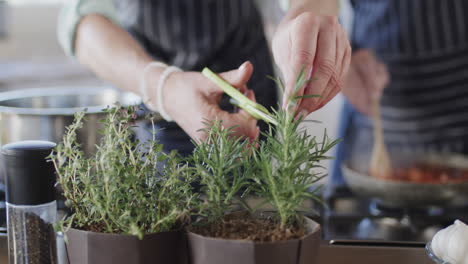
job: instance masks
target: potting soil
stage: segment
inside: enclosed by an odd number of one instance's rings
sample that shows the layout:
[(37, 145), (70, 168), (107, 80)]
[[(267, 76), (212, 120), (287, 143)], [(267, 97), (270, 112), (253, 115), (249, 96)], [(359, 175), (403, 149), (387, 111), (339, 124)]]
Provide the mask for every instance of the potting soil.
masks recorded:
[(291, 228), (281, 228), (278, 222), (270, 218), (256, 218), (247, 213), (237, 213), (228, 215), (221, 222), (205, 225), (199, 225), (192, 227), (190, 231), (203, 236), (234, 240), (247, 240), (259, 242), (270, 242), (297, 239), (302, 238), (306, 233), (304, 226), (295, 226)]

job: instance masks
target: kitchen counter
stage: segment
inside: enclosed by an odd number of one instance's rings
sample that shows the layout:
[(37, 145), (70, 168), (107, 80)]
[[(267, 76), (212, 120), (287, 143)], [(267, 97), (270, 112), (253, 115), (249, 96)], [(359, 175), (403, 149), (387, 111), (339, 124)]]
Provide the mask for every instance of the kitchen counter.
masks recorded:
[(379, 264), (434, 264), (430, 258), (426, 254), (424, 248), (418, 247), (397, 247), (385, 246), (387, 247), (379, 246), (356, 246), (334, 245), (325, 244), (321, 246), (320, 257), (320, 264)]
[(5, 233), (0, 233), (0, 264), (8, 264), (8, 246), (7, 237)]
[[(435, 264), (426, 256), (424, 248), (416, 247), (366, 246), (355, 246), (333, 245), (324, 243), (321, 248), (319, 264), (388, 264)], [(7, 241), (7, 237), (4, 235), (0, 235), (0, 264), (8, 264)]]

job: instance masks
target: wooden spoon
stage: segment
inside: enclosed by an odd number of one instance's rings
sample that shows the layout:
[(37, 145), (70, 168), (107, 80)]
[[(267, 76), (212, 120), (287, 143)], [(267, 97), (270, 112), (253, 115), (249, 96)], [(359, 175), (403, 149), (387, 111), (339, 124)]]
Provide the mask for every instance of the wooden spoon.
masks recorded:
[(392, 171), (392, 167), (391, 163), (387, 149), (385, 145), (382, 124), (380, 106), (380, 97), (376, 97), (372, 101), (373, 114), (374, 126), (373, 134), (374, 138), (373, 150), (372, 151), (370, 165), (369, 169), (370, 175), (379, 178), (386, 178), (391, 177)]

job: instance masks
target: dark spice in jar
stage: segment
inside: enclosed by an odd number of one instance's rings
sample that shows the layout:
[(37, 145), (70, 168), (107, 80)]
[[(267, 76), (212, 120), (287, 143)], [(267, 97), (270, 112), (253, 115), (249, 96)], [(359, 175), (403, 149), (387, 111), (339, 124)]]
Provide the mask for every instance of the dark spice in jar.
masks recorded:
[(10, 227), (8, 236), (10, 245), (16, 245), (9, 247), (10, 263), (25, 264), (57, 264), (56, 239), (55, 232), (52, 224), (45, 221), (40, 217), (33, 213), (24, 211), (13, 207), (8, 207), (8, 219)]

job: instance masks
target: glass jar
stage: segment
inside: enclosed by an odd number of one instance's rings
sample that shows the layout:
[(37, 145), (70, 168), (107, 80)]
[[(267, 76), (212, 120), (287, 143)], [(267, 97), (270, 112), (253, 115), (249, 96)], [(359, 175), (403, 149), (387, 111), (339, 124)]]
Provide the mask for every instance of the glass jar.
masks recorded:
[(53, 142), (37, 141), (25, 141), (6, 145), (2, 147), (3, 166), (5, 171), (7, 216), (8, 245), (9, 249), (9, 264), (57, 264), (57, 254), (56, 235), (53, 226), (57, 219), (57, 204), (55, 198), (55, 169), (52, 162), (46, 161), (55, 146)]
[(16, 205), (7, 203), (8, 242), (9, 248), (10, 263), (56, 263), (56, 248), (55, 233), (53, 225), (56, 221), (56, 215), (57, 209), (56, 200), (49, 203), (38, 205)]

